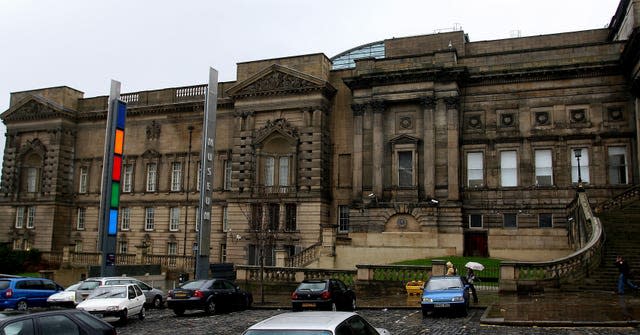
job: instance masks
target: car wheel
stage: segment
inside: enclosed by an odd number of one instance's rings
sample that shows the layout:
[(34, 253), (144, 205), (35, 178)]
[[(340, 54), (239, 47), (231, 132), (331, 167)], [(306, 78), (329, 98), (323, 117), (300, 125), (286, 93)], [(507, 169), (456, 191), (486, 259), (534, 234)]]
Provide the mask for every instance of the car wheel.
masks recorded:
[(205, 309), (205, 313), (209, 315), (214, 314), (216, 311), (216, 304), (214, 300), (212, 299), (210, 299), (206, 304)]
[(422, 309), (422, 313), (423, 317), (426, 317), (424, 318), (428, 317), (429, 313), (426, 309)]
[(337, 307), (336, 303), (334, 302), (332, 302), (331, 307), (331, 311), (335, 311), (334, 312), (338, 310)]
[(120, 320), (119, 318), (120, 323), (126, 323), (128, 319), (128, 313), (127, 309), (124, 309), (121, 313)]
[(152, 302), (153, 309), (154, 308), (159, 309), (163, 307), (163, 304), (162, 297), (158, 296), (155, 296)]
[(26, 301), (22, 300), (18, 302), (17, 302), (16, 306), (16, 310), (21, 311), (27, 311), (28, 307), (28, 305)]
[(140, 320), (144, 320), (146, 315), (145, 314), (145, 309), (143, 306), (138, 314), (138, 319)]
[(246, 298), (245, 296), (245, 301), (244, 308), (246, 309), (250, 309), (252, 304), (252, 303), (251, 299), (247, 296)]
[(185, 309), (183, 308), (174, 308), (173, 311), (176, 316), (183, 316), (185, 312)]
[(355, 311), (356, 309), (356, 298), (354, 298), (356, 297), (352, 298), (350, 309), (350, 311)]

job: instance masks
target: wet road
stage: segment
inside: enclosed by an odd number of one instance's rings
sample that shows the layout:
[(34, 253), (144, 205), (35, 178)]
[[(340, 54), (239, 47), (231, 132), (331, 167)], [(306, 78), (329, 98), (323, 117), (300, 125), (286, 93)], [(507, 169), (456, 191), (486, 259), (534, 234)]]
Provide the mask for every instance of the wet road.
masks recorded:
[[(419, 309), (377, 309), (371, 310), (365, 309), (358, 312), (371, 322), (372, 326), (385, 328), (395, 335), (442, 334), (532, 334), (587, 335), (640, 334), (640, 329), (631, 327), (564, 327), (560, 328), (552, 327), (513, 327), (480, 325), (480, 319), (485, 309), (470, 309), (468, 317), (431, 316), (424, 319)], [(200, 312), (193, 311), (182, 317), (176, 317), (170, 309), (149, 310), (145, 321), (131, 320), (125, 325), (117, 325), (118, 335), (141, 334), (149, 334), (160, 335), (167, 334), (188, 335), (211, 334), (240, 334), (251, 325), (278, 313), (289, 312), (285, 310), (253, 310), (208, 316)]]

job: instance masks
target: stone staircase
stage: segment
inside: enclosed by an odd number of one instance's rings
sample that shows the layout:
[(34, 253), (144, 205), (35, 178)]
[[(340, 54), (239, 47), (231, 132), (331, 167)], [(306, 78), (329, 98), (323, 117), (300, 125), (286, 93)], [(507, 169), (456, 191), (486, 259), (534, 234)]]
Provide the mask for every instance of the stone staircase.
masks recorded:
[(624, 204), (618, 208), (610, 208), (607, 211), (596, 215), (600, 218), (605, 234), (605, 241), (602, 261), (598, 269), (592, 272), (582, 283), (578, 285), (578, 288), (588, 290), (601, 290), (614, 292), (617, 284), (618, 272), (614, 264), (617, 255), (621, 255), (626, 259), (635, 275), (633, 281), (640, 284), (640, 200), (637, 199)]

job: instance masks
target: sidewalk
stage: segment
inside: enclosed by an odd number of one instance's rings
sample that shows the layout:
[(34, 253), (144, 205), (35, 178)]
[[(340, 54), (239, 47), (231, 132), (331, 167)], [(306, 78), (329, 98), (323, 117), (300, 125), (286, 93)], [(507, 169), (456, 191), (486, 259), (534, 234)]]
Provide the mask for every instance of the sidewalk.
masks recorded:
[[(640, 325), (640, 293), (630, 293), (626, 295), (619, 295), (603, 291), (555, 292), (533, 293), (527, 295), (503, 294), (493, 291), (478, 291), (479, 304), (471, 304), (470, 308), (481, 308), (486, 309), (481, 318), (481, 323), (493, 325), (540, 326), (609, 326), (624, 327)], [(410, 296), (402, 295), (368, 297), (359, 295), (357, 303), (359, 309), (420, 309), (420, 296)], [(265, 303), (261, 303), (261, 296), (254, 296), (254, 308), (268, 308), (291, 309), (290, 295), (265, 295)]]

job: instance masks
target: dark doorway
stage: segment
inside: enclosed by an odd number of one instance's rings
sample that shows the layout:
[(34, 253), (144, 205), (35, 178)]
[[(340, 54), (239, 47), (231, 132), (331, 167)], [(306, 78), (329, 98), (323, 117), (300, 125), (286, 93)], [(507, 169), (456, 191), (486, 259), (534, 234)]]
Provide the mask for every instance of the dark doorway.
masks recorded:
[(488, 239), (486, 231), (466, 231), (464, 235), (464, 256), (483, 257), (488, 257)]

